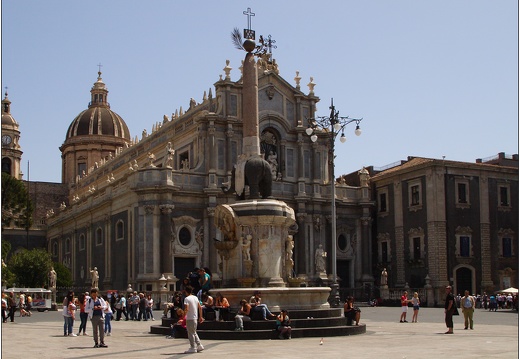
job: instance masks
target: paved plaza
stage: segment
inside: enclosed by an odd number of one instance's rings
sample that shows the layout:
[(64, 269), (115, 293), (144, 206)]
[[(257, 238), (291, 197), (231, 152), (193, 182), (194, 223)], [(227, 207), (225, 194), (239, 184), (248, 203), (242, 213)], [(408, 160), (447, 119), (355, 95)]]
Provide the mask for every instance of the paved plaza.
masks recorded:
[[(32, 317), (15, 317), (15, 323), (2, 323), (2, 358), (16, 359), (39, 358), (179, 358), (193, 356), (203, 358), (207, 357), (224, 358), (231, 356), (235, 359), (244, 358), (361, 358), (446, 358), (451, 357), (480, 358), (518, 358), (518, 313), (507, 310), (492, 312), (477, 309), (474, 316), (475, 330), (463, 330), (463, 316), (454, 317), (456, 335), (444, 335), (443, 308), (421, 308), (418, 323), (399, 323), (400, 307), (363, 307), (360, 321), (368, 326), (366, 334), (344, 337), (323, 338), (322, 346), (319, 338), (303, 338), (288, 340), (266, 340), (228, 341), (203, 340), (204, 352), (196, 354), (183, 354), (189, 348), (188, 339), (167, 339), (163, 336), (149, 334), (150, 324), (158, 324), (158, 319), (154, 322), (112, 321), (112, 336), (104, 338), (108, 348), (93, 348), (93, 336), (63, 337), (63, 320), (61, 312), (34, 313)], [(91, 335), (92, 329), (89, 321), (86, 331)], [(412, 311), (410, 307), (407, 320), (411, 321)], [(155, 318), (160, 318), (161, 312), (154, 311)], [(76, 332), (80, 323), (76, 321), (74, 327)]]

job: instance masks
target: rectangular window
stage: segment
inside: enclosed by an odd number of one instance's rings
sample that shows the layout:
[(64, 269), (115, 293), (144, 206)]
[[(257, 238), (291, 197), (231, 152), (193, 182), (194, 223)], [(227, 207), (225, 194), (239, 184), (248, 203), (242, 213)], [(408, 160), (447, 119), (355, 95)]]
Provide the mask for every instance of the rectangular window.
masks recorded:
[(179, 160), (178, 167), (179, 170), (187, 167), (189, 168), (189, 153), (190, 152), (186, 151), (179, 154), (178, 159)]
[(470, 237), (466, 236), (460, 236), (460, 256), (463, 257), (469, 257), (470, 255)]
[(310, 178), (311, 168), (310, 157), (310, 153), (308, 150), (304, 150), (304, 177), (306, 178)]
[(419, 237), (414, 237), (413, 240), (413, 259), (416, 260), (420, 259), (421, 257), (421, 238)]
[(380, 208), (380, 212), (386, 212), (387, 210), (387, 194), (385, 193), (381, 193), (379, 197), (380, 201), (379, 202)]
[(512, 252), (513, 254), (512, 247), (512, 239), (508, 237), (503, 237), (502, 240), (502, 256), (505, 257), (512, 257)]
[(286, 172), (287, 177), (295, 177), (294, 164), (294, 150), (292, 149), (287, 149), (287, 159), (286, 163), (287, 173)]
[(81, 251), (85, 250), (85, 237), (82, 233), (79, 237), (79, 250)]
[(464, 183), (458, 183), (458, 203), (467, 203), (466, 190), (466, 184)]
[(420, 203), (420, 195), (419, 186), (417, 185), (415, 185), (411, 187), (411, 205), (414, 206), (419, 205)]
[(503, 206), (509, 206), (509, 198), (508, 187), (502, 186), (499, 187), (500, 205)]
[(386, 240), (385, 242), (381, 242), (381, 249), (382, 253), (381, 254), (382, 262), (384, 263), (388, 263), (388, 243)]
[(217, 145), (217, 152), (218, 152), (217, 156), (218, 166), (218, 170), (225, 170), (225, 162), (226, 164), (225, 157), (225, 152), (224, 147), (225, 149), (225, 144), (223, 140), (218, 140)]

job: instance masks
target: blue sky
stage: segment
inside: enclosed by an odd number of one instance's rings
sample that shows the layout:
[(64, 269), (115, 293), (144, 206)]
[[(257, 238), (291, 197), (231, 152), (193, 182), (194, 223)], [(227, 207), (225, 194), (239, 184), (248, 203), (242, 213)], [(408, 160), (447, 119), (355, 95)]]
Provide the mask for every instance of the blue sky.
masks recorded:
[(89, 105), (91, 85), (96, 81), (99, 62), (108, 90), (111, 109), (123, 117), (134, 137), (180, 107), (188, 108), (191, 96), (201, 103), (204, 91), (208, 91), (224, 72), (226, 58), (230, 60), (232, 81), (240, 79), (239, 65), (245, 54), (234, 48), (230, 36), (232, 29), (248, 27), (243, 11), (250, 7), (254, 13), (252, 27), (258, 35), (271, 35), (278, 47), (273, 52), (282, 76), (293, 85), (296, 70), (300, 72), (302, 89), (306, 93), (310, 76), (316, 82), (315, 93), (320, 99), (317, 115), (327, 115), (331, 97), (342, 116), (363, 117), (361, 137), (353, 136), (354, 126), (347, 130), (348, 142), (336, 146), (336, 175), (348, 173), (370, 165), (381, 167), (413, 155), (471, 162), (503, 152), (510, 154), (518, 153), (518, 2), (514, 0), (487, 1), (471, 0), (448, 1), (384, 0), (358, 1), (273, 1), (251, 2), (226, 0), (216, 1), (152, 1), (116, 0), (97, 2), (62, 0), (1, 0), (2, 94), (7, 86), (13, 115), (20, 125), (23, 154), (22, 169), (27, 180), (27, 162), (30, 161), (30, 179), (36, 181), (61, 182), (61, 147), (67, 129), (74, 118)]

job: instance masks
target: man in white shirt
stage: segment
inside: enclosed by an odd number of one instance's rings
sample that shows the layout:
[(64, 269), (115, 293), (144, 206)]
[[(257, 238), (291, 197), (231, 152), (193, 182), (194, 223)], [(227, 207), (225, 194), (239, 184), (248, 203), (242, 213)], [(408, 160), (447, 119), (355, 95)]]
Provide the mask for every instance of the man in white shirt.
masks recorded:
[(187, 353), (195, 353), (200, 352), (204, 350), (196, 331), (197, 327), (197, 322), (201, 323), (203, 322), (202, 309), (199, 299), (193, 294), (193, 286), (187, 285), (184, 290), (186, 297), (184, 300), (184, 307), (186, 315), (186, 327), (190, 344), (190, 349), (184, 352)]
[[(104, 342), (104, 323), (105, 311), (107, 307), (107, 304), (102, 297), (98, 296), (98, 292), (97, 288), (91, 288), (91, 297), (87, 301), (85, 310), (87, 311), (93, 327), (93, 337), (95, 344), (94, 348), (98, 348), (101, 347), (106, 348), (107, 346)], [(97, 341), (99, 336), (100, 342)]]

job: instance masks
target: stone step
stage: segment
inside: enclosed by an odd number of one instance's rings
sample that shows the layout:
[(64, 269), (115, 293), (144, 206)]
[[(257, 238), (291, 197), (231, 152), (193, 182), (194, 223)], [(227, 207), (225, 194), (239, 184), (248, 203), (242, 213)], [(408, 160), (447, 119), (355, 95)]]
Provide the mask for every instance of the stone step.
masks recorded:
[[(248, 330), (246, 326), (244, 331), (236, 331), (227, 329), (223, 330), (210, 330), (198, 329), (197, 332), (201, 339), (224, 340), (257, 340), (278, 339), (278, 333), (275, 328), (269, 329), (258, 329)], [(331, 326), (304, 328), (300, 328), (296, 327), (292, 328), (292, 338), (313, 337), (349, 336), (366, 333), (366, 327), (363, 323), (358, 326), (348, 326), (344, 325), (338, 326)], [(149, 333), (156, 334), (169, 335), (169, 329), (161, 326), (152, 326)]]

